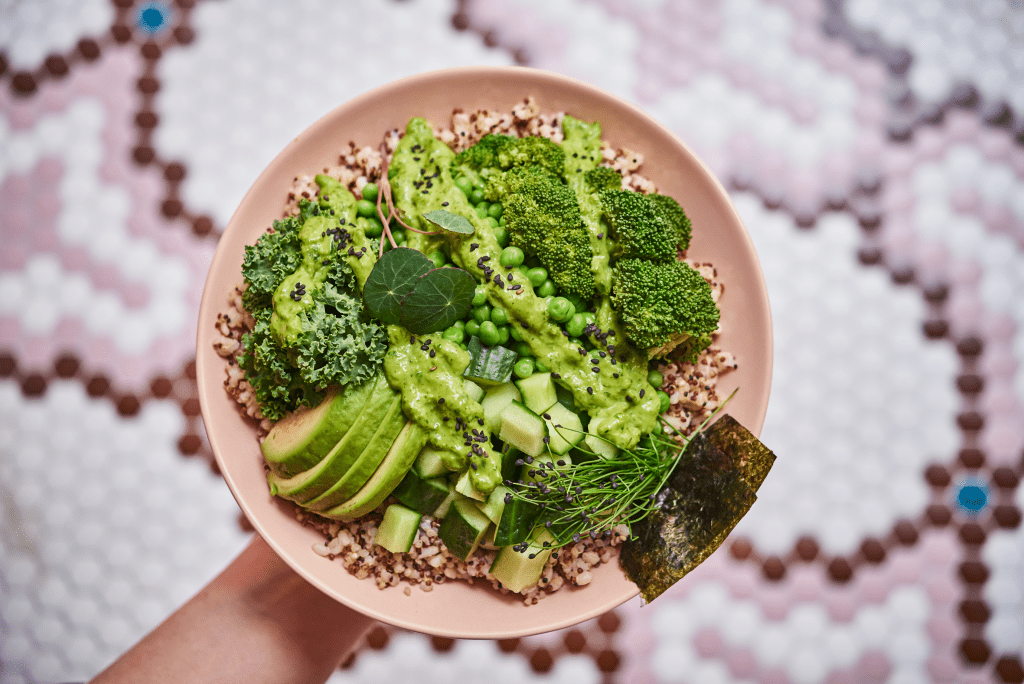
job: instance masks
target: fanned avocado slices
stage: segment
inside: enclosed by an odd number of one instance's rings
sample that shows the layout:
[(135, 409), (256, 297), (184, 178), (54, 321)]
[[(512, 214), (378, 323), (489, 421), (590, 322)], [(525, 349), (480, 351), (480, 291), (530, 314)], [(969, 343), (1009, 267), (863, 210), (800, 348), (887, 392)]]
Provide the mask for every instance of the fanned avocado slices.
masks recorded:
[(623, 544), (619, 562), (629, 578), (640, 588), (643, 599), (648, 603), (656, 598), (703, 561), (718, 548), (756, 499), (755, 494), (775, 460), (775, 455), (731, 416), (725, 415), (705, 431), (692, 438), (665, 486), (657, 495), (658, 509), (632, 527), (632, 537)]

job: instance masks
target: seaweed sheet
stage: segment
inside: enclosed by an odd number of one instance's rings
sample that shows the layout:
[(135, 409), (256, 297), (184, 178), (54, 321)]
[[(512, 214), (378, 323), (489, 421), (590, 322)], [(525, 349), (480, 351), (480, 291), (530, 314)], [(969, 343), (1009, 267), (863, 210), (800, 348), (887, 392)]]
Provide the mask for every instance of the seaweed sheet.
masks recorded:
[(718, 548), (756, 499), (756, 493), (774, 462), (775, 455), (731, 416), (725, 415), (706, 430), (692, 438), (666, 484), (657, 497), (658, 508), (645, 519), (633, 526), (633, 536), (623, 544), (620, 563), (627, 575), (640, 589), (644, 601), (651, 602), (703, 561)]

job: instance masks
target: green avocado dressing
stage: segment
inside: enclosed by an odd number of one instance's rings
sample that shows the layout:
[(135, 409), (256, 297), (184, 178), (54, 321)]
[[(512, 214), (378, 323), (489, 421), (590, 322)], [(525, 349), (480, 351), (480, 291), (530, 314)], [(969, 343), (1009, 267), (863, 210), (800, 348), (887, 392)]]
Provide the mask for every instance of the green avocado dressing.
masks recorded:
[(293, 345), (302, 331), (301, 315), (313, 305), (312, 293), (321, 287), (330, 269), (329, 263), (336, 246), (333, 230), (345, 224), (351, 224), (355, 216), (356, 198), (335, 179), (318, 176), (316, 180), (327, 178), (333, 185), (321, 183), (322, 194), (318, 203), (317, 215), (308, 217), (300, 227), (299, 232), (302, 260), (296, 271), (284, 278), (273, 295), (273, 313), (271, 319), (271, 330), (280, 343), (285, 346)]
[(588, 124), (566, 114), (563, 121), (564, 138), (562, 144), (565, 155), (565, 174), (568, 185), (575, 193), (588, 234), (592, 253), (591, 271), (594, 276), (597, 293), (605, 297), (611, 293), (611, 276), (609, 252), (610, 229), (603, 217), (599, 199), (596, 192), (591, 191), (585, 180), (586, 172), (598, 166), (601, 160), (601, 125), (597, 122)]

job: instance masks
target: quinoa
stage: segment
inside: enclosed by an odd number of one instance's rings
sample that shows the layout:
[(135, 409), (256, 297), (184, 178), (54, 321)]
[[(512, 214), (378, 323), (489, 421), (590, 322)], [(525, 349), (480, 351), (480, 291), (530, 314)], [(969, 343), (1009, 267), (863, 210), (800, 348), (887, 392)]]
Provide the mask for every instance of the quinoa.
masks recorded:
[[(394, 554), (373, 543), (385, 508), (395, 500), (389, 497), (377, 510), (347, 523), (328, 519), (292, 504), (297, 520), (324, 535), (324, 541), (313, 545), (312, 552), (340, 563), (349, 573), (360, 579), (372, 579), (381, 590), (404, 583), (407, 596), (412, 584), (429, 593), (435, 585), (453, 581), (487, 584), (502, 594), (512, 594), (487, 572), (498, 550), (480, 547), (466, 562), (452, 555), (438, 536), (439, 520), (424, 515), (409, 553)], [(714, 344), (719, 334), (715, 331), (712, 345), (702, 353), (695, 364), (685, 364), (669, 355), (659, 367), (664, 379), (661, 389), (670, 395), (670, 407), (665, 419), (683, 434), (689, 434), (721, 403), (715, 389), (719, 375), (737, 367), (734, 357)], [(470, 147), (488, 133), (545, 137), (561, 143), (563, 112), (542, 113), (532, 97), (527, 97), (507, 112), (453, 110), (449, 127), (434, 127), (435, 136), (457, 152)], [(519, 593), (527, 606), (566, 586), (585, 586), (591, 582), (595, 568), (614, 559), (630, 531), (626, 525), (618, 525), (609, 537), (584, 538), (552, 552), (537, 584)], [(226, 311), (218, 315), (215, 325), (219, 334), (212, 345), (226, 361), (224, 388), (254, 425), (261, 443), (273, 424), (261, 414), (253, 389), (238, 366), (243, 336), (256, 322), (241, 304), (245, 285), (238, 285), (228, 295)], [(396, 128), (385, 133), (381, 147), (361, 146), (350, 141), (339, 153), (337, 165), (322, 169), (323, 174), (336, 178), (357, 196), (366, 184), (379, 180), (384, 159), (390, 159), (403, 133)], [(601, 146), (602, 165), (615, 169), (622, 176), (622, 188), (645, 193), (657, 192), (657, 186), (638, 172), (645, 159), (641, 153), (625, 148), (615, 149), (605, 140)], [(311, 199), (319, 192), (313, 175), (301, 174), (295, 177), (284, 201), (283, 216), (298, 215), (300, 199)], [(712, 264), (686, 260), (685, 252), (679, 255), (709, 282), (716, 304), (724, 289)]]

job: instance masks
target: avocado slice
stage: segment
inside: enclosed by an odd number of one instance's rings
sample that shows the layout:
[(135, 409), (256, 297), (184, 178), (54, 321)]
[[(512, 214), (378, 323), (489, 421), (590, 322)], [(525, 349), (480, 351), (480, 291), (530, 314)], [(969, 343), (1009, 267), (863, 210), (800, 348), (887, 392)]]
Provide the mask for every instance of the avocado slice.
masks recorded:
[(344, 503), (363, 486), (384, 459), (405, 424), (405, 418), (401, 408), (401, 401), (399, 397), (395, 397), (377, 431), (359, 456), (343, 476), (328, 490), (316, 498), (304, 504), (306, 508), (317, 511), (325, 510)]
[(349, 385), (344, 388), (330, 387), (325, 400), (315, 407), (302, 407), (284, 417), (275, 424), (261, 445), (265, 460), (271, 471), (282, 477), (290, 477), (309, 469), (319, 463), (344, 436), (361, 412), (376, 382), (375, 377), (355, 386)]
[(326, 457), (313, 467), (290, 478), (283, 478), (273, 473), (268, 473), (267, 478), (272, 494), (302, 504), (313, 499), (329, 489), (344, 475), (369, 443), (380, 425), (380, 416), (384, 415), (397, 394), (383, 377), (378, 376), (376, 386), (353, 425)]
[(376, 508), (399, 484), (411, 467), (420, 451), (426, 443), (428, 436), (427, 432), (417, 424), (410, 421), (403, 428), (380, 465), (363, 487), (345, 503), (320, 513), (324, 517), (342, 520), (351, 520), (366, 514)]

